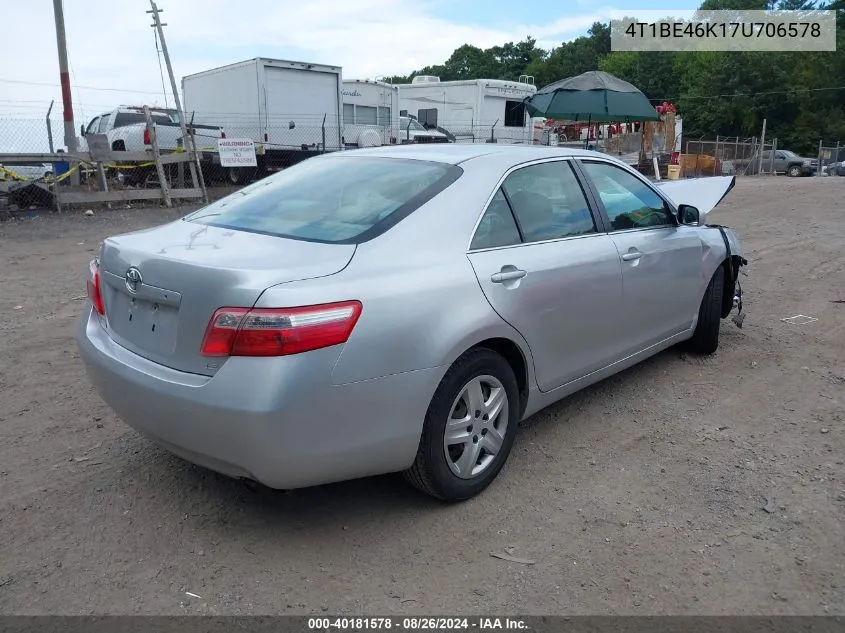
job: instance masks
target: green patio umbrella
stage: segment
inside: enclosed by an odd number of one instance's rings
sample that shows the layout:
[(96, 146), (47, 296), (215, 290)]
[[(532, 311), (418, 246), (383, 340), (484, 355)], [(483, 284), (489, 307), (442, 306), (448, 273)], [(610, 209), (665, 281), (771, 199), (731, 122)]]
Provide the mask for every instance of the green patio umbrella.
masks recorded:
[(631, 84), (603, 71), (590, 71), (577, 76), (567, 78), (544, 87), (524, 100), (527, 109), (531, 115), (580, 122), (613, 122), (658, 121), (660, 117), (645, 95)]

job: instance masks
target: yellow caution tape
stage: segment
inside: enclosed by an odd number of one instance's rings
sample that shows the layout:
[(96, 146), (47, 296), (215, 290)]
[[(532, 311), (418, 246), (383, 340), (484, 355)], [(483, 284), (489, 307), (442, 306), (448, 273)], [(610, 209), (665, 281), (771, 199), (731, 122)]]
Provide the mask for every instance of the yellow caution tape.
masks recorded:
[(0, 173), (9, 176), (12, 180), (17, 181), (27, 181), (32, 179), (25, 177), (21, 176), (14, 172), (10, 170), (0, 166)]

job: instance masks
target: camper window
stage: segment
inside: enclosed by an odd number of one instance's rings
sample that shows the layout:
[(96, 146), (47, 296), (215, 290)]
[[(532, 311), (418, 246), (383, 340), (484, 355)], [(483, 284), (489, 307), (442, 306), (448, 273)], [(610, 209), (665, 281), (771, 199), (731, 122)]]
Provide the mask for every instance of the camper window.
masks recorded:
[(377, 125), (377, 108), (374, 106), (355, 105), (355, 121), (357, 124), (368, 125)]
[[(371, 125), (389, 125), (389, 108), (378, 108), (375, 106), (368, 106), (352, 104), (347, 104), (344, 104), (343, 116), (345, 124)], [(387, 110), (386, 116), (380, 111)]]
[(391, 115), (391, 107), (378, 107), (378, 126), (386, 127), (390, 125)]
[(524, 127), (525, 121), (525, 107), (524, 102), (508, 100), (505, 102), (504, 125), (506, 127)]

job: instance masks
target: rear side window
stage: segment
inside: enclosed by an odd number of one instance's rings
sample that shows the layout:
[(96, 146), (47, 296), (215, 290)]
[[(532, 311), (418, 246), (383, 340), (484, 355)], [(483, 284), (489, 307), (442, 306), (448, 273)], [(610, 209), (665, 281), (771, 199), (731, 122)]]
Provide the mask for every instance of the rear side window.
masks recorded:
[(356, 243), (372, 239), (394, 225), (449, 186), (461, 175), (462, 170), (455, 165), (425, 161), (376, 157), (346, 157), (334, 156), (305, 161), (247, 187), (188, 216), (186, 220), (220, 227), (290, 238), (329, 243)]
[(507, 246), (523, 242), (528, 243), (572, 237), (595, 233), (597, 229), (586, 198), (569, 161), (559, 160), (531, 165), (515, 170), (506, 178), (489, 205), (477, 228), (470, 246), (470, 250)]
[(521, 228), (526, 243), (577, 236), (595, 232), (596, 228), (584, 193), (568, 161), (554, 161), (529, 166), (516, 170), (505, 179), (503, 188)]
[(520, 243), (521, 237), (508, 203), (501, 189), (499, 189), (489, 205), (477, 228), (470, 246), (471, 250), (502, 247)]

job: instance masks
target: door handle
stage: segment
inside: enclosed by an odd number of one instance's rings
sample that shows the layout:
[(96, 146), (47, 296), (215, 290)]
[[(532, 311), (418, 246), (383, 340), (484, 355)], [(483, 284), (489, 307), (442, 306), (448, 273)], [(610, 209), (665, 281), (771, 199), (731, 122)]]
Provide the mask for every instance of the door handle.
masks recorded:
[(521, 279), (527, 275), (526, 271), (517, 269), (513, 269), (492, 274), (491, 279), (491, 283), (501, 283)]
[(632, 261), (637, 260), (642, 257), (642, 253), (638, 251), (633, 251), (631, 252), (625, 253), (621, 256), (623, 261)]

